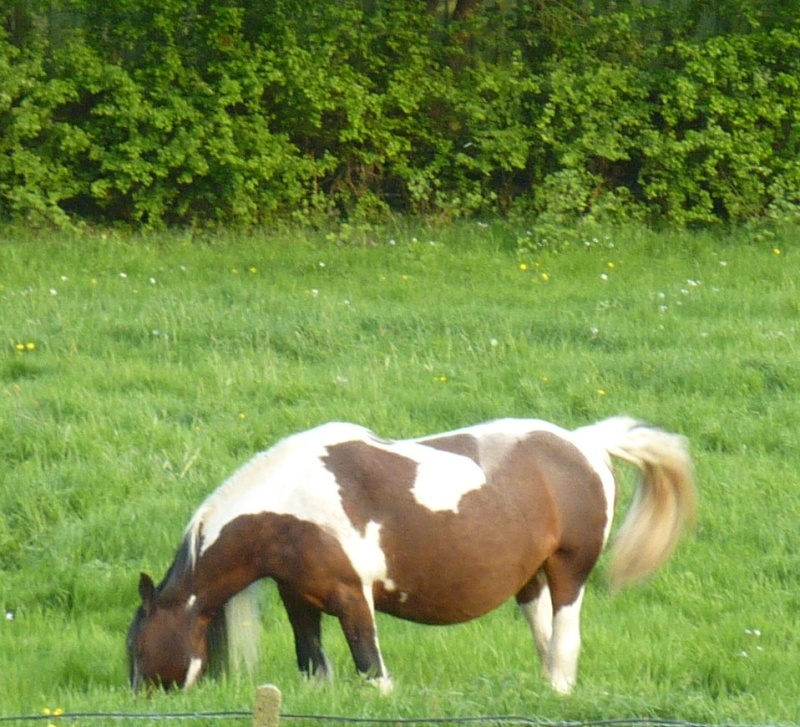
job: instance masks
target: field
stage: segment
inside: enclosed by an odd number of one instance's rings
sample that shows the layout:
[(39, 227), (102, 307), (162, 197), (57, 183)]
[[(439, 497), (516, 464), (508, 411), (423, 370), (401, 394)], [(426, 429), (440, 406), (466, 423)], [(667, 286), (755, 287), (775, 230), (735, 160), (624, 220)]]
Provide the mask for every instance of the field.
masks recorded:
[(401, 227), (338, 234), (202, 235), (175, 233), (133, 238), (112, 233), (51, 236), (8, 231), (0, 241), (0, 601), (0, 717), (51, 710), (132, 712), (249, 709), (256, 684), (233, 676), (182, 694), (135, 697), (127, 689), (123, 639), (136, 605), (139, 570), (163, 576), (187, 521), (200, 501), (243, 461), (287, 434), (330, 420), (359, 421), (386, 437), (421, 435), (502, 416), (541, 417), (572, 428), (617, 413), (629, 413), (689, 437), (702, 505), (696, 529), (652, 580), (612, 597), (603, 583), (603, 559), (592, 577), (583, 612), (583, 647), (576, 693), (567, 699), (552, 694), (542, 679), (527, 627), (510, 603), (481, 621), (452, 628), (424, 627), (381, 618), (381, 643), (397, 689), (386, 698), (358, 681), (336, 622), (325, 622), (326, 643), (336, 669), (336, 684), (321, 689), (304, 683), (295, 670), (288, 624), (271, 586), (266, 587), (264, 659), (256, 683), (273, 682), (283, 690), (285, 712), (368, 717), (437, 717), (515, 714), (549, 720), (654, 717), (709, 723), (796, 723), (800, 707), (800, 314), (800, 230), (764, 239), (614, 230), (519, 254), (527, 231), (504, 224), (463, 224), (445, 228)]

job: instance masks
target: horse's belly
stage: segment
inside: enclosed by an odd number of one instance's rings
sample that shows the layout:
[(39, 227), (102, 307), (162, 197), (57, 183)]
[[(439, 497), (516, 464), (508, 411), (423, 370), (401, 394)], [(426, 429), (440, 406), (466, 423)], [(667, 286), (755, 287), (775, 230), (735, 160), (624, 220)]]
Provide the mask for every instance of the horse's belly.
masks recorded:
[(413, 598), (403, 601), (404, 593), (400, 593), (398, 598), (387, 597), (376, 603), (376, 610), (404, 620), (427, 625), (450, 625), (466, 622), (484, 615), (498, 607), (507, 600), (511, 594), (499, 599), (495, 598), (479, 601), (473, 599), (468, 602), (455, 599), (451, 602), (423, 602), (418, 598)]
[(542, 562), (533, 557), (526, 563), (519, 563), (512, 566), (486, 569), (479, 566), (457, 568), (453, 571), (431, 570), (411, 578), (388, 579), (375, 585), (373, 590), (376, 610), (402, 619), (424, 624), (437, 625), (448, 625), (469, 621), (484, 615), (498, 607), (516, 594), (537, 572)]

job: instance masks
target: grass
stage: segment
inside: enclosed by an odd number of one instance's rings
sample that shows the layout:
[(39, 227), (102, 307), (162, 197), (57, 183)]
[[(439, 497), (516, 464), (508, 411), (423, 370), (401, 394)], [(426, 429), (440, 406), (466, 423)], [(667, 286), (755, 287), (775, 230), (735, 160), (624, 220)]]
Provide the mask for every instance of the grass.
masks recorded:
[(571, 427), (624, 411), (687, 435), (694, 453), (702, 507), (697, 531), (652, 580), (612, 599), (603, 587), (602, 566), (593, 575), (584, 608), (584, 640), (577, 692), (566, 700), (551, 693), (541, 678), (527, 628), (510, 604), (471, 625), (436, 629), (381, 618), (381, 641), (398, 689), (384, 698), (358, 682), (337, 623), (326, 621), (326, 641), (338, 672), (335, 686), (320, 689), (303, 683), (294, 670), (289, 626), (271, 588), (266, 589), (264, 664), (258, 678), (282, 688), (285, 712), (404, 717), (517, 714), (554, 720), (646, 716), (713, 722), (796, 723), (800, 699), (800, 502), (796, 492), (800, 464), (798, 230), (770, 242), (619, 230), (558, 249), (515, 251), (526, 230), (497, 224), (384, 230), (345, 239), (307, 234), (192, 236), (186, 232), (136, 238), (113, 235), (47, 236), (7, 231), (0, 244), (0, 605), (9, 617), (0, 623), (0, 716), (60, 708), (70, 711), (169, 711), (250, 708), (255, 685), (232, 677), (183, 694), (134, 698), (125, 687), (124, 636), (134, 609), (139, 569), (162, 577), (186, 522), (201, 499), (254, 452), (293, 432), (333, 419), (361, 422), (388, 437), (416, 436), (500, 416), (538, 416)]

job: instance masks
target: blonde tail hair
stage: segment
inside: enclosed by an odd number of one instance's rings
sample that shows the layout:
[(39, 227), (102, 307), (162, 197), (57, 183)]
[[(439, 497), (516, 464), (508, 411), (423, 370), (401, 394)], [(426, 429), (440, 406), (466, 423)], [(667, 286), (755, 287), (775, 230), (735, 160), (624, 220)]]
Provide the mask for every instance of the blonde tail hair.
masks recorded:
[(652, 574), (671, 554), (684, 531), (695, 522), (697, 505), (692, 465), (685, 440), (682, 436), (666, 432), (626, 417), (615, 417), (589, 427), (610, 455), (634, 465), (639, 471), (635, 493), (629, 510), (613, 541), (608, 577), (612, 590), (619, 590)]

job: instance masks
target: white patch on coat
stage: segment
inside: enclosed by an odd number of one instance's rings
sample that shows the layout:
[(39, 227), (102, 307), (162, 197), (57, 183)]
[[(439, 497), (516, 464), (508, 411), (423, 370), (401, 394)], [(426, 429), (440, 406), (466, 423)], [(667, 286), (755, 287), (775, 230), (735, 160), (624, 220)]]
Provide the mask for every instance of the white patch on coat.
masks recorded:
[(412, 493), (417, 503), (432, 511), (450, 511), (457, 513), (460, 500), (467, 493), (481, 488), (487, 481), (482, 469), (473, 461), (467, 457), (440, 451), (417, 445), (415, 454), (426, 454), (417, 458), (417, 475)]
[(339, 537), (339, 540), (355, 571), (360, 575), (362, 582), (371, 593), (372, 584), (376, 581), (386, 579), (387, 571), (386, 558), (380, 546), (380, 524), (374, 521), (368, 521), (363, 537), (350, 525), (351, 531), (347, 537)]
[(417, 503), (434, 512), (449, 511), (457, 513), (461, 498), (467, 493), (481, 488), (486, 482), (485, 473), (471, 458), (422, 445), (416, 440), (402, 440), (394, 442), (371, 442), (376, 448), (405, 457), (416, 464), (416, 478), (412, 490), (412, 494)]
[(570, 433), (571, 439), (584, 455), (601, 480), (606, 501), (607, 515), (604, 533), (604, 545), (608, 539), (612, 525), (616, 500), (617, 487), (612, 466), (611, 457), (606, 447), (606, 442), (609, 441), (608, 435), (620, 431), (626, 432), (638, 425), (635, 420), (625, 417), (614, 417), (595, 424), (579, 428)]

